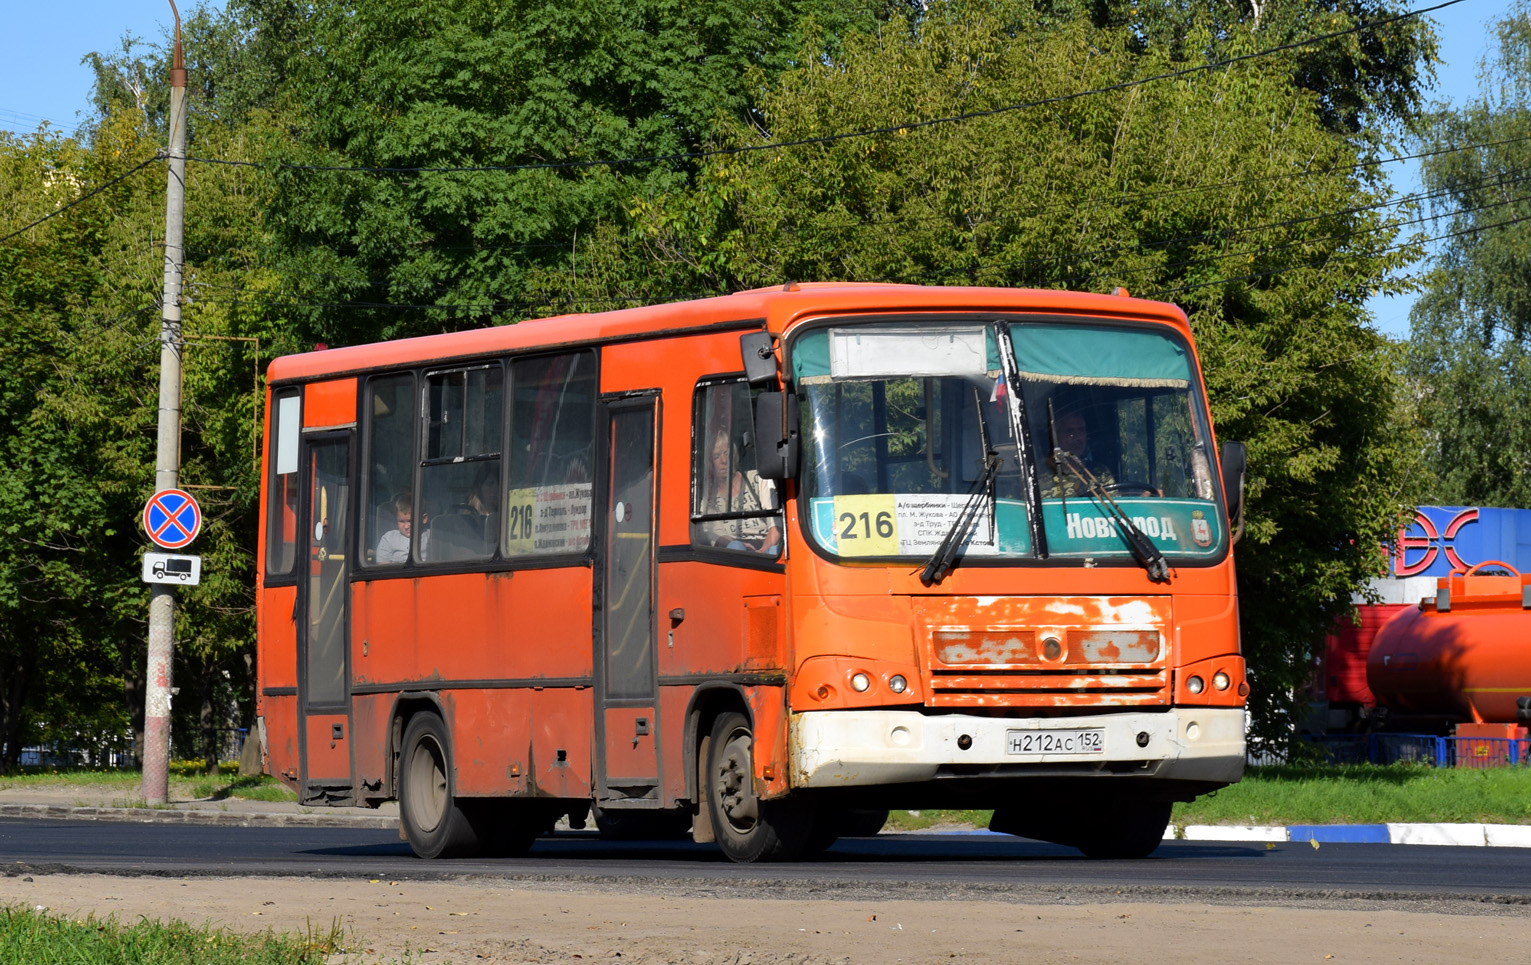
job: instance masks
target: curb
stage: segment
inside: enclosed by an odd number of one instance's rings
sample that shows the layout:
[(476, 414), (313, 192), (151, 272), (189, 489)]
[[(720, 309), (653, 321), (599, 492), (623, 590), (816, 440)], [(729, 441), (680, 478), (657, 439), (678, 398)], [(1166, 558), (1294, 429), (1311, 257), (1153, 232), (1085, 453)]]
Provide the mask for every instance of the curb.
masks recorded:
[(216, 811), (204, 809), (86, 807), (33, 804), (0, 804), (0, 818), (114, 821), (118, 822), (216, 826), (311, 827), (360, 827), (392, 830), (398, 828), (398, 818), (391, 816), (368, 814), (354, 815), (344, 814)]
[(1531, 826), (1515, 825), (1425, 823), (1390, 823), (1367, 825), (1298, 825), (1287, 827), (1232, 826), (1171, 826), (1166, 830), (1165, 839), (1197, 841), (1250, 842), (1374, 843), (1412, 845), (1511, 847), (1531, 848)]
[[(1531, 848), (1531, 825), (1389, 823), (1368, 825), (1314, 825), (1272, 826), (1169, 825), (1163, 839), (1202, 842), (1288, 843), (1372, 843), (1406, 845), (1471, 846)], [(109, 821), (200, 826), (333, 828), (352, 827), (397, 830), (397, 816), (362, 813), (301, 813), (224, 811), (203, 809), (88, 807), (38, 804), (0, 804), (0, 818)], [(976, 829), (935, 833), (984, 835), (997, 833)]]

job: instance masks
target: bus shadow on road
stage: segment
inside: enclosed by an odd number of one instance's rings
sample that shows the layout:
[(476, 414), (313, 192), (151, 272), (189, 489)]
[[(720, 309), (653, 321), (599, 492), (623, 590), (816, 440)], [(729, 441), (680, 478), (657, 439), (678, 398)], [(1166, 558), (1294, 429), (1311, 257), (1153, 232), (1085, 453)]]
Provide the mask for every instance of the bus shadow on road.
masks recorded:
[[(1133, 864), (1145, 861), (1253, 859), (1267, 855), (1265, 846), (1239, 843), (1168, 841), (1147, 858), (1131, 862), (1105, 862), (1087, 858), (1074, 848), (1004, 835), (933, 835), (899, 834), (843, 839), (825, 851), (798, 859), (793, 865), (844, 865), (971, 863), (1018, 863), (1086, 862), (1092, 864)], [(499, 859), (480, 857), (467, 860), (515, 863), (555, 861), (575, 863), (613, 861), (650, 862), (670, 864), (726, 865), (729, 861), (715, 845), (679, 840), (611, 841), (589, 832), (560, 833), (538, 839), (526, 855)], [(343, 857), (411, 857), (411, 850), (404, 842), (382, 841), (378, 843), (303, 850), (305, 855)], [(420, 863), (450, 867), (454, 860)]]

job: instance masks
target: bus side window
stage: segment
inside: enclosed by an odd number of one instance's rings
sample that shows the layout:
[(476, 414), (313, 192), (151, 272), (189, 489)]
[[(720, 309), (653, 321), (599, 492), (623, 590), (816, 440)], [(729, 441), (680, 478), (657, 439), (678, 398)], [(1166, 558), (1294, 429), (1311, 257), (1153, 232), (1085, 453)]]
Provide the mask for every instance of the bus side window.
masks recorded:
[(598, 390), (594, 352), (581, 352), (515, 359), (512, 363), (511, 437), (503, 526), (507, 557), (584, 553), (589, 549), (593, 486), (595, 404)]
[(415, 539), (421, 558), (430, 561), (484, 560), (493, 556), (497, 547), (503, 414), (503, 375), (499, 364), (427, 374), (424, 396), (426, 423), (417, 505), (421, 516)]
[[(366, 388), (362, 507), (363, 519), (362, 559), (369, 565), (402, 563), (409, 558), (411, 534), (402, 528), (399, 521), (412, 518), (412, 474), (415, 458), (413, 450), (414, 402), (414, 376), (407, 374), (369, 378)], [(401, 502), (410, 506), (408, 515), (400, 506)], [(388, 536), (397, 531), (400, 536)]]
[(745, 381), (699, 385), (695, 396), (691, 542), (696, 547), (778, 556), (781, 549), (782, 530), (779, 495), (773, 483), (759, 477), (753, 436), (752, 391)]
[(268, 490), (266, 571), (268, 576), (277, 577), (291, 575), (296, 558), (300, 424), (300, 398), (297, 389), (274, 392), (271, 404), (268, 457), (270, 476)]

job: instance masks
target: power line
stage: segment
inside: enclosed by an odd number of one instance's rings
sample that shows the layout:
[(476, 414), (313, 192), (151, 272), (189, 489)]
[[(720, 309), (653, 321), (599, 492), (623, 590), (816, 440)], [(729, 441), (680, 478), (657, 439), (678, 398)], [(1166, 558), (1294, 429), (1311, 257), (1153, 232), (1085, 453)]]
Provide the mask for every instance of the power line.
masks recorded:
[[(548, 162), (522, 165), (483, 165), (448, 167), (381, 167), (326, 165), (303, 165), (281, 162), (277, 166), (283, 169), (325, 171), (391, 173), (459, 173), (573, 169), (697, 159), (835, 142), (879, 134), (897, 133), (1067, 102), (1099, 94), (1129, 89), (1156, 81), (1174, 79), (1321, 43), (1357, 33), (1373, 30), (1455, 5), (1464, 0), (1446, 0), (1433, 6), (1406, 12), (1393, 17), (1218, 61), (1105, 86), (997, 108), (794, 141), (661, 155), (585, 161)], [(37, 226), (108, 188), (145, 166), (164, 158), (157, 155), (88, 194), (21, 228), (0, 238), (1, 244)], [(265, 167), (269, 162), (239, 161), (187, 156), (186, 161), (219, 165)]]
[[(1211, 255), (1201, 258), (1165, 264), (1122, 269), (1081, 276), (1071, 276), (1067, 281), (1074, 283), (1086, 282), (1101, 278), (1137, 274), (1149, 271), (1160, 271), (1192, 268), (1233, 258), (1252, 258), (1307, 245), (1341, 242), (1360, 235), (1364, 232), (1347, 231), (1322, 237), (1305, 238), (1257, 248)], [(1495, 208), (1518, 204), (1531, 200), (1531, 196), (1521, 196), (1478, 206), (1463, 211), (1485, 211)], [(1433, 238), (1417, 239), (1398, 243), (1380, 250), (1386, 251), (1427, 244), (1450, 235), (1444, 235)], [(1425, 215), (1394, 225), (1398, 228), (1438, 220), (1432, 216)]]
[[(281, 300), (252, 293), (261, 304), (283, 307), (319, 308), (440, 310), (465, 311), (473, 307), (438, 303), (422, 304), (371, 302), (324, 303)], [(1309, 262), (1278, 267), (1263, 271), (1141, 293), (1139, 297), (1156, 298), (1226, 283), (1261, 279), (1306, 268), (1316, 268), (1336, 259), (1334, 254), (1327, 255)], [(1420, 244), (1425, 244), (1525, 222), (1531, 219), (1529, 214), (1493, 224), (1477, 225), (1428, 238), (1413, 240), (1372, 249), (1368, 254), (1373, 256)], [(654, 298), (649, 295), (632, 294), (613, 299), (569, 299), (581, 305), (602, 305), (621, 306), (654, 304)], [(502, 302), (493, 307), (503, 309), (547, 308), (557, 310), (551, 300)], [(728, 293), (716, 291), (710, 292), (675, 293), (670, 297), (677, 300), (712, 297)], [(1230, 253), (1205, 260), (1211, 261), (1260, 253), (1260, 251)], [(1527, 195), (1509, 201), (1483, 206), (1480, 210), (1531, 199)], [(892, 282), (907, 281), (911, 276), (883, 280)], [(1083, 278), (1111, 277), (1109, 272)]]
[[(969, 277), (1009, 270), (1037, 268), (1071, 259), (1098, 259), (1102, 256), (1123, 253), (1145, 252), (1185, 244), (1206, 244), (1210, 237), (1226, 241), (1242, 236), (1435, 199), (1451, 192), (1444, 189), (1435, 192), (1410, 194), (1386, 200), (1277, 221), (1225, 229), (1219, 232), (1207, 231), (1138, 243), (1058, 251), (1011, 261), (993, 262), (971, 267), (954, 267), (931, 272), (912, 272), (894, 277), (898, 279), (938, 280), (955, 276)], [(894, 220), (843, 225), (814, 226), (814, 234), (844, 234), (865, 227), (892, 227), (904, 222)], [(1130, 270), (1134, 272), (1197, 264), (1211, 260), (1278, 250), (1286, 246), (1278, 245), (1252, 251), (1226, 252), (1191, 261)], [(1528, 179), (1524, 168), (1481, 179), (1478, 184), (1485, 187), (1518, 184)], [(1427, 215), (1392, 224), (1393, 229), (1434, 220), (1438, 216)], [(1290, 244), (1335, 240), (1359, 233), (1352, 231)], [(1087, 281), (1099, 276), (1073, 276)], [(1515, 173), (1517, 177), (1505, 178), (1507, 173)], [(1384, 230), (1389, 226), (1379, 225), (1375, 230)]]
[[(990, 225), (996, 216), (1006, 214), (1031, 216), (1061, 207), (1084, 211), (1121, 203), (1126, 200), (1145, 202), (1203, 192), (1315, 177), (1381, 165), (1499, 147), (1531, 140), (1530, 135), (1329, 166), (1325, 168), (1198, 184), (1145, 192), (1124, 191), (1112, 196), (1081, 201), (1057, 201), (1038, 205), (996, 206), (977, 213)], [(474, 251), (487, 252), (544, 249), (567, 250), (572, 242), (525, 242), (500, 245), (445, 245), (405, 244), (389, 246), (390, 250), (410, 250), (424, 252)], [(886, 218), (862, 218), (850, 224), (817, 226), (815, 230), (820, 234), (843, 233), (866, 227), (915, 225), (953, 220), (954, 215), (937, 213)], [(1381, 207), (1435, 199), (1452, 192), (1445, 189), (1432, 193), (1416, 193), (1366, 207)], [(283, 270), (283, 274), (319, 278), (346, 279), (345, 274)], [(1283, 224), (1238, 228), (1226, 233), (1226, 237)], [(352, 247), (325, 249), (339, 254), (359, 254), (360, 248)], [(1112, 249), (1073, 251), (1070, 255), (1109, 253)], [(1154, 244), (1167, 244), (1195, 239), (1188, 235)], [(1475, 184), (1489, 186), (1505, 182), (1484, 178)], [(1338, 212), (1314, 216), (1313, 220), (1334, 216)], [(376, 288), (383, 283), (369, 282), (365, 286)], [(193, 257), (207, 252), (195, 252)]]
[[(1455, 5), (1464, 0), (1446, 0), (1441, 3), (1380, 20), (1229, 58), (1100, 87), (990, 109), (797, 140), (649, 156), (509, 165), (409, 166), (320, 165), (277, 162), (276, 167), (291, 170), (406, 174), (411, 173), (470, 173), (581, 169), (692, 160), (822, 144), (882, 134), (893, 134), (1068, 102), (1086, 97), (1125, 90), (1163, 80), (1172, 80), (1302, 48), (1358, 33), (1371, 31)], [(268, 162), (238, 161), (188, 157), (187, 161), (240, 166), (268, 166)]]
[(46, 215), (0, 238), (0, 244), (28, 231), (97, 195), (151, 164), (166, 159), (159, 154), (143, 161), (126, 172)]
[[(292, 296), (282, 292), (268, 293), (235, 285), (195, 282), (190, 285), (199, 291), (211, 290), (236, 292), (263, 306), (282, 305), (318, 308), (440, 310), (476, 314), (555, 306), (548, 302), (490, 301), (487, 307), (471, 304), (372, 302), (307, 302), (278, 300)], [(1130, 268), (1118, 268), (1056, 280), (1075, 287), (1103, 278), (1185, 269), (1238, 258), (1251, 258), (1306, 245), (1333, 243), (1384, 229), (1380, 227), (1368, 230), (1350, 230), (1252, 248), (1224, 251), (1181, 261)], [(1195, 238), (1185, 237), (1135, 246), (1119, 246), (1057, 253), (1047, 259), (1036, 258), (927, 272), (905, 272), (885, 279), (896, 282), (927, 282), (960, 276), (974, 279), (1065, 259), (1095, 257), (1123, 252), (1143, 252)], [(1425, 200), (1443, 193), (1412, 195), (1386, 202), (1236, 229), (1226, 233), (1226, 237), (1278, 229), (1412, 201)], [(583, 300), (592, 305), (644, 304), (651, 300), (649, 296), (625, 293), (621, 300)], [(1488, 210), (1531, 200), (1531, 196), (1524, 195), (1459, 210), (1463, 213)], [(1434, 215), (1423, 215), (1385, 227), (1396, 229), (1438, 220)], [(1490, 183), (1509, 186), (1529, 180), (1527, 174), (1512, 178), (1494, 177)], [(1429, 243), (1439, 238), (1402, 242), (1381, 251)], [(384, 288), (392, 283), (380, 281), (353, 286), (363, 290)], [(458, 291), (458, 285), (439, 284), (426, 287), (435, 291)], [(682, 297), (699, 298), (727, 293), (722, 291), (690, 293)], [(296, 273), (311, 277), (339, 277), (321, 273)]]
[[(1259, 279), (1302, 268), (1318, 268), (1331, 258), (1327, 257), (1300, 265), (1289, 266), (1241, 276), (1230, 277), (1168, 289), (1145, 293), (1142, 297), (1156, 298), (1232, 282)], [(1430, 243), (1496, 228), (1510, 226), (1531, 220), (1531, 213), (1505, 221), (1487, 225), (1476, 226), (1423, 239), (1421, 243)], [(1369, 254), (1375, 256), (1406, 247), (1416, 242), (1406, 242), (1373, 250)]]

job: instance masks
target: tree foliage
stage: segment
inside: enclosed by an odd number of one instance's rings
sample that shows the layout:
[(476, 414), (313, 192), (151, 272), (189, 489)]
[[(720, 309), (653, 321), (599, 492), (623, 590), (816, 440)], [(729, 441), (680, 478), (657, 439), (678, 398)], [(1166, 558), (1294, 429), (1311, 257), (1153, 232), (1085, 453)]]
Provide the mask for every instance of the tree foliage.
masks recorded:
[[(1398, 427), (1391, 350), (1367, 325), (1361, 301), (1403, 265), (1385, 181), (1357, 163), (1415, 117), (1434, 48), (1429, 26), (1418, 19), (1153, 83), (1133, 83), (1397, 14), (1398, 0), (1326, 0), (1322, 3), (1080, 0), (745, 0), (733, 5), (560, 0), (496, 6), (472, 1), (231, 0), (222, 11), (194, 10), (185, 19), (194, 156), (260, 167), (194, 162), (189, 175), (185, 482), (207, 488), (206, 584), (184, 597), (177, 732), (224, 687), (239, 689), (251, 643), (255, 490), (251, 440), (261, 361), (318, 341), (347, 344), (813, 278), (1129, 290), (1183, 303), (1193, 319), (1221, 437), (1247, 440), (1251, 455), (1250, 528), (1238, 554), (1245, 634), (1262, 734), (1279, 735), (1313, 640), (1378, 561), (1373, 548), (1392, 525), (1409, 459)], [(127, 560), (141, 544), (134, 519), (151, 483), (162, 179), (145, 175), (0, 249), (0, 339), (26, 362), (0, 392), (0, 526), (22, 527), (39, 499), (83, 488), (42, 543), (0, 547), (0, 685), (33, 682), (8, 721), (66, 719), (37, 695), (37, 681), (88, 659), (103, 687), (129, 688), (141, 667), (143, 592)], [(78, 141), (47, 137), (4, 143), (0, 189), (19, 222), (148, 157), (163, 134), (169, 45), (126, 40), (119, 52), (93, 57), (99, 116)], [(26, 640), (48, 670), (25, 668)], [(75, 586), (59, 576), (88, 558)], [(919, 123), (969, 113), (961, 123)]]
[[(403, 0), (316, 4), (293, 76), (289, 142), (272, 157), (303, 166), (281, 168), (269, 222), (278, 233), (277, 262), (295, 299), (313, 305), (303, 322), (316, 339), (332, 344), (397, 337), (515, 320), (567, 307), (528, 287), (528, 274), (551, 267), (577, 272), (583, 229), (619, 214), (631, 197), (682, 189), (694, 165), (677, 158), (714, 138), (724, 122), (747, 119), (760, 84), (799, 50), (800, 27), (811, 15), (835, 31), (866, 13), (839, 0), (745, 0), (736, 4), (691, 5), (662, 0), (617, 4), (599, 0), (562, 0), (503, 5), (456, 0), (424, 6)], [(600, 163), (610, 158), (669, 158), (615, 166)], [(388, 171), (320, 170), (355, 165)]]
[[(0, 398), (0, 605), (1, 767), (14, 767), (21, 746), (37, 740), (89, 746), (83, 735), (141, 731), (147, 600), (137, 560), (147, 545), (137, 520), (154, 483), (165, 171), (154, 163), (0, 247), (0, 339), (11, 362)], [(188, 177), (187, 264), (184, 305), (182, 484), (198, 491), (205, 512), (204, 530), (193, 550), (205, 556), (205, 581), (180, 593), (177, 680), (185, 696), (174, 704), (182, 753), (207, 742), (196, 726), (208, 701), (249, 703), (245, 657), (253, 641), (253, 552), (257, 478), (254, 461), (260, 399), (255, 338), (268, 318), (227, 295), (258, 286), (263, 273), (251, 266), (260, 197), (248, 169), (224, 167)], [(44, 134), (0, 142), (0, 192), (24, 223), (81, 198), (155, 156), (159, 144), (144, 113), (119, 101), (88, 129), (89, 141)], [(237, 159), (247, 138), (204, 125), (203, 148)], [(265, 357), (292, 344), (266, 336)]]
[[(635, 240), (585, 272), (577, 300), (603, 301), (648, 283), (655, 291), (765, 286), (797, 278), (1129, 290), (1181, 303), (1192, 317), (1220, 438), (1247, 442), (1252, 472), (1249, 527), (1238, 553), (1244, 640), (1256, 685), (1252, 702), (1262, 737), (1283, 738), (1315, 644), (1356, 586), (1380, 568), (1379, 543), (1395, 528), (1411, 458), (1406, 431), (1395, 418), (1397, 352), (1369, 326), (1361, 302), (1407, 262), (1383, 193), (1359, 164), (1367, 149), (1330, 128), (1323, 99), (1294, 81), (1294, 65), (1277, 57), (1142, 85), (1118, 85), (1175, 70), (1175, 49), (1142, 44), (1138, 30), (1073, 21), (1040, 31), (1024, 29), (1037, 13), (1024, 3), (934, 3), (920, 20), (847, 41), (842, 57), (804, 60), (766, 93), (759, 108), (772, 140), (792, 143), (909, 119), (974, 116), (958, 123), (896, 128), (885, 134), (714, 158), (691, 190), (631, 202)], [(1222, 40), (1233, 54), (1257, 48), (1258, 30)], [(738, 127), (728, 143), (741, 147), (761, 144), (760, 131)], [(1071, 92), (1099, 88), (1110, 93), (1070, 99)]]
[(1448, 504), (1531, 506), (1531, 327), (1531, 203), (1523, 187), (1531, 167), (1531, 10), (1522, 2), (1498, 25), (1499, 49), (1486, 66), (1482, 96), (1461, 109), (1440, 112), (1424, 138), (1425, 151), (1436, 152), (1422, 163), (1421, 176), (1427, 194), (1433, 195), (1444, 241), (1413, 312), (1408, 369), (1417, 387), (1419, 419), (1427, 436), (1428, 473), (1422, 485), (1425, 500)]

